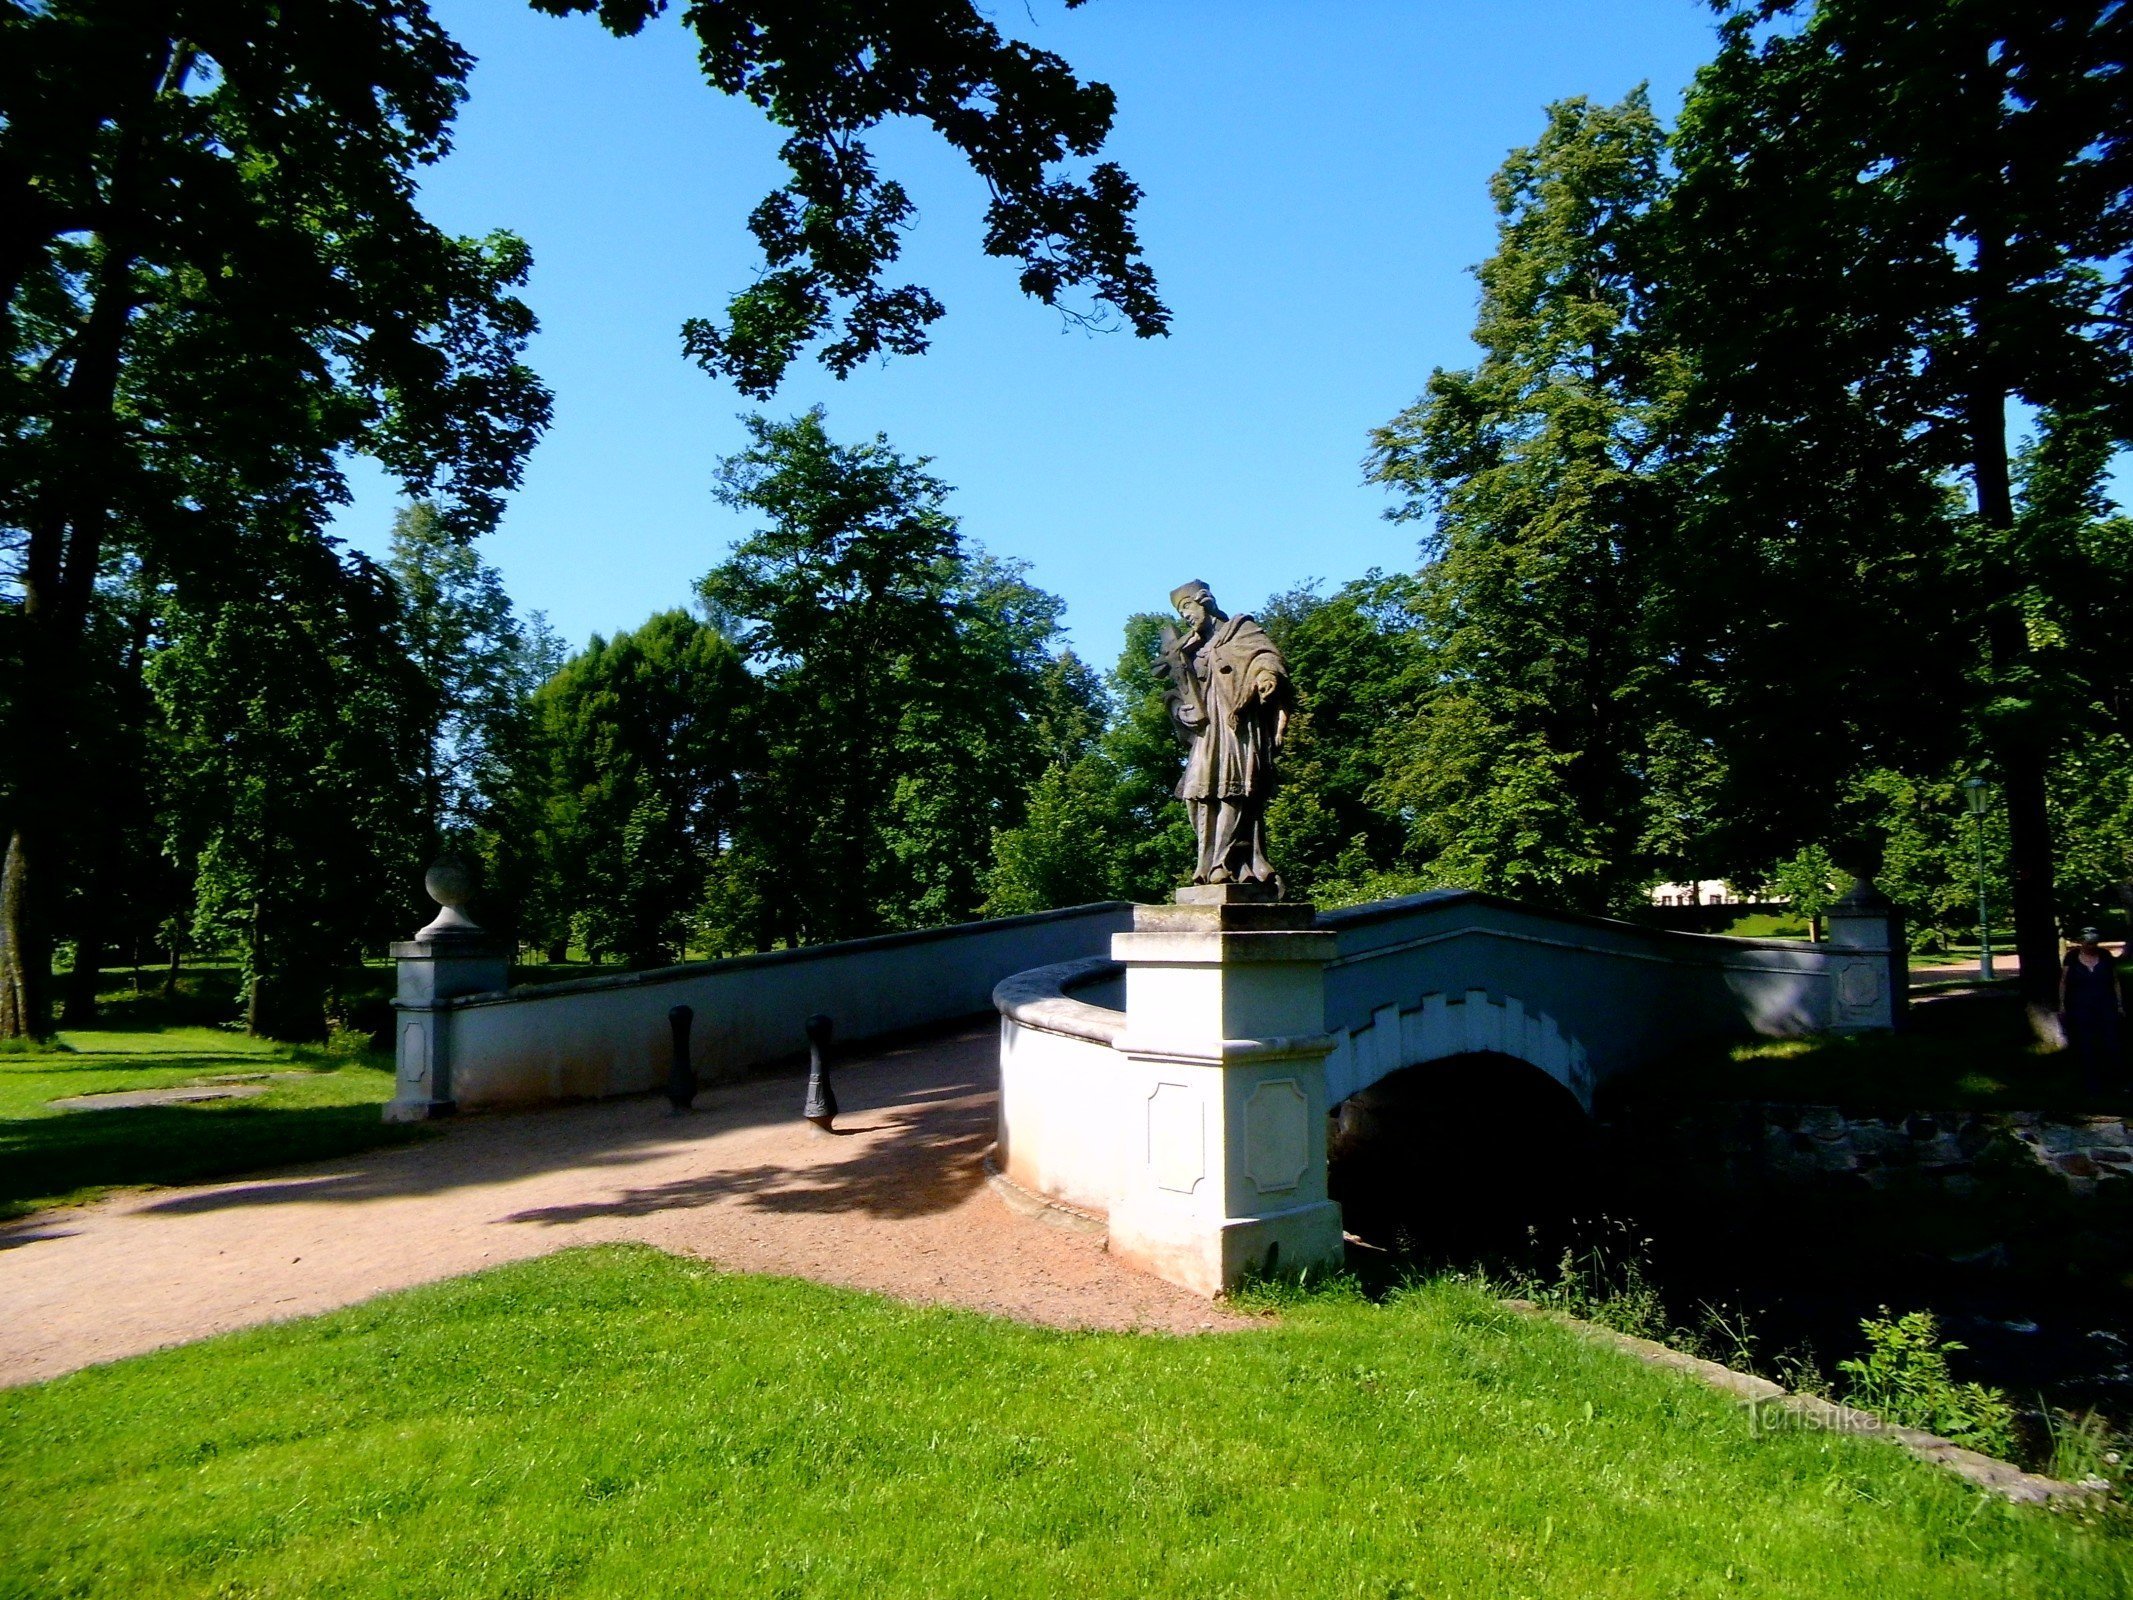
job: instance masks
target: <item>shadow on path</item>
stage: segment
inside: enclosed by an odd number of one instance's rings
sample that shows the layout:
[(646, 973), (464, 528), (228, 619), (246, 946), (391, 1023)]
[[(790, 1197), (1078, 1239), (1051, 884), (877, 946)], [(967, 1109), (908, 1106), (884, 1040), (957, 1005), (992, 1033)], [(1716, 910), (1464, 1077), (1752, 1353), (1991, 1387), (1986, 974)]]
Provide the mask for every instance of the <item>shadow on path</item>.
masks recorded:
[[(855, 1146), (817, 1136), (799, 1117), (801, 1078), (791, 1073), (705, 1088), (692, 1115), (675, 1117), (655, 1094), (527, 1112), (490, 1114), (441, 1125), (445, 1138), (347, 1161), (330, 1171), (266, 1178), (175, 1195), (139, 1208), (147, 1214), (186, 1215), (250, 1206), (362, 1203), (512, 1182), (553, 1172), (622, 1168), (675, 1158), (690, 1149), (758, 1129), (769, 1140), (789, 1129), (792, 1143), (775, 1160), (702, 1174), (579, 1204), (530, 1209), (508, 1220), (561, 1224), (602, 1216), (640, 1216), (741, 1197), (760, 1210), (794, 1212), (852, 1212), (886, 1218), (911, 1217), (955, 1206), (983, 1180), (982, 1155), (992, 1139), (996, 1033), (967, 1027), (839, 1063), (835, 1080), (850, 1123), (836, 1133), (864, 1141)], [(707, 1162), (723, 1153), (707, 1147)]]
[(739, 1199), (748, 1208), (775, 1213), (860, 1214), (894, 1221), (954, 1208), (984, 1181), (983, 1156), (995, 1135), (990, 1101), (970, 1100), (903, 1113), (856, 1133), (880, 1134), (853, 1155), (826, 1168), (764, 1163), (627, 1191), (611, 1199), (531, 1209), (508, 1216), (505, 1221), (560, 1225), (607, 1217), (638, 1217)]

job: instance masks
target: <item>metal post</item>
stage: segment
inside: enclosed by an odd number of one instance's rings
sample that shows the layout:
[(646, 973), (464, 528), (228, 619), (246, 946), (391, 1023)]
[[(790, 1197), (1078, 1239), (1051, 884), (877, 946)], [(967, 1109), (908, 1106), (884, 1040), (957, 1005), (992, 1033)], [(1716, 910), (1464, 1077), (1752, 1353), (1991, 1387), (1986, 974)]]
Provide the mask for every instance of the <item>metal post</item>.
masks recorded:
[(839, 1108), (828, 1075), (826, 1058), (834, 1033), (833, 1019), (825, 1014), (815, 1014), (807, 1019), (805, 1030), (810, 1046), (810, 1069), (803, 1118), (823, 1132), (830, 1132)]
[(671, 1031), (672, 1053), (666, 1093), (677, 1115), (693, 1110), (693, 1100), (700, 1086), (690, 1058), (690, 1032), (693, 1019), (693, 1009), (686, 1005), (676, 1005), (667, 1012)]
[(1980, 814), (1975, 820), (1981, 946), (1980, 963), (1980, 980), (1989, 983), (1995, 979), (1994, 960), (1990, 935), (1990, 918), (1985, 886), (1985, 850), (1983, 834), (1983, 818)]

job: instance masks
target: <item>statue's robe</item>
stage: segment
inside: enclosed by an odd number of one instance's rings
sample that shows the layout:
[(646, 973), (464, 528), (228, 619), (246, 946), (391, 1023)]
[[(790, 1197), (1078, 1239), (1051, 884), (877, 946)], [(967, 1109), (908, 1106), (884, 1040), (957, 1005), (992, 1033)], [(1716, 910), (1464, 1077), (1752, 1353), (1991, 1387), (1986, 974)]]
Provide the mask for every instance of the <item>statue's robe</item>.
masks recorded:
[[(1264, 630), (1249, 614), (1225, 619), (1190, 657), (1190, 668), (1198, 685), (1204, 722), (1186, 706), (1179, 707), (1179, 721), (1196, 733), (1188, 763), (1175, 793), (1187, 800), (1264, 800), (1271, 792), (1279, 715), (1287, 708), (1292, 692), (1284, 658)], [(1278, 686), (1274, 698), (1262, 701), (1252, 696), (1249, 685), (1261, 671), (1271, 674)]]

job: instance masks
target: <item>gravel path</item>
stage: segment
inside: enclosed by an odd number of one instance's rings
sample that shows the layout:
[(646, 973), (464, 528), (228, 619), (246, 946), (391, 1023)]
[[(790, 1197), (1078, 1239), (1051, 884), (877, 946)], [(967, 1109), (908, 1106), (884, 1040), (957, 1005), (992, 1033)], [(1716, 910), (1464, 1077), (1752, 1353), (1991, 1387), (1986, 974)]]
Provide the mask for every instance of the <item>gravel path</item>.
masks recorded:
[(659, 1098), (638, 1098), (453, 1122), (439, 1139), (214, 1186), (146, 1191), (0, 1226), (0, 1385), (17, 1384), (222, 1331), (338, 1307), (381, 1293), (577, 1244), (633, 1239), (739, 1270), (786, 1274), (1058, 1326), (1186, 1332), (1245, 1324), (1185, 1291), (1127, 1268), (1104, 1253), (1100, 1238), (1015, 1213), (984, 1180), (983, 1158), (993, 1136), (996, 1032), (989, 1027), (854, 1059), (838, 1070), (839, 1133), (823, 1136), (796, 1118), (802, 1085), (788, 1076), (706, 1089), (693, 1116), (675, 1118)]

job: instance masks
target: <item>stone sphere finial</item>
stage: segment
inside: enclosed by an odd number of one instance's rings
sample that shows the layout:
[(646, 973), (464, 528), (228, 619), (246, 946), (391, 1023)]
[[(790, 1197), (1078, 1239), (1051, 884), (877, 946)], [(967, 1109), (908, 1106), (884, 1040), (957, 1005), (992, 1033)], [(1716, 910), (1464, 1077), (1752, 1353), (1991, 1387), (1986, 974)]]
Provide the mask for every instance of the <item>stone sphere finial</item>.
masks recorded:
[(436, 917), (416, 934), (417, 939), (480, 933), (480, 927), (464, 914), (464, 907), (472, 900), (474, 888), (473, 874), (463, 861), (451, 856), (442, 856), (432, 863), (423, 877), (425, 890), (441, 909)]

